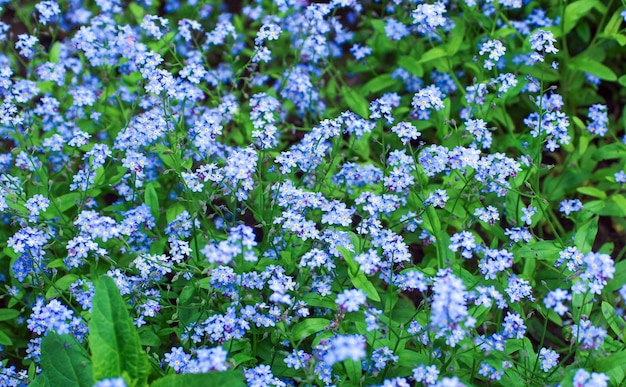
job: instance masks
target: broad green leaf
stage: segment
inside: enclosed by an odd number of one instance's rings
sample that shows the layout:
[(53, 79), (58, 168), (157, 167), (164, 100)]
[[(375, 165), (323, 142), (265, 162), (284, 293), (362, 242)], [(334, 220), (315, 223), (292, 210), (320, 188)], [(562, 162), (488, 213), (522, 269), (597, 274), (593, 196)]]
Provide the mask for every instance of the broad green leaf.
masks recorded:
[(427, 231), (436, 236), (441, 232), (441, 224), (439, 218), (435, 209), (431, 206), (427, 206), (425, 209), (425, 214), (423, 217), (425, 222), (424, 226)]
[(358, 272), (359, 268), (359, 264), (354, 259), (354, 252), (350, 251), (344, 247), (342, 246), (338, 246), (337, 248), (338, 250), (341, 254), (348, 267), (348, 272), (352, 274), (356, 274)]
[(618, 143), (612, 143), (595, 150), (591, 158), (596, 161), (611, 159), (621, 159), (626, 158), (626, 145), (616, 142)]
[(363, 291), (369, 299), (376, 301), (382, 301), (375, 287), (362, 271), (360, 271), (355, 275), (349, 274), (350, 279), (353, 285), (358, 289)]
[(214, 372), (199, 374), (185, 374), (169, 375), (159, 379), (152, 383), (150, 387), (221, 387), (225, 386), (232, 387), (244, 387), (248, 386), (245, 382), (243, 372), (240, 370), (230, 370), (222, 372)]
[(362, 271), (361, 271), (358, 263), (354, 259), (354, 254), (343, 247), (338, 248), (342, 255), (344, 260), (348, 266), (348, 275), (352, 283), (357, 289), (361, 290), (365, 293), (367, 297), (375, 301), (381, 301), (380, 297), (375, 287)]
[(593, 356), (591, 357), (593, 364), (593, 369), (598, 372), (605, 372), (610, 370), (616, 367), (622, 367), (624, 364), (624, 360), (626, 357), (626, 349), (621, 351), (612, 353), (610, 356)]
[(612, 69), (603, 64), (592, 59), (586, 56), (578, 56), (568, 63), (569, 68), (571, 69), (589, 73), (598, 77), (603, 80), (610, 81), (617, 81), (617, 76)]
[(613, 331), (617, 337), (622, 336), (626, 324), (623, 318), (619, 316), (615, 313), (615, 308), (609, 303), (603, 300), (601, 306), (602, 313), (607, 323)]
[(155, 219), (158, 219), (160, 212), (159, 201), (155, 186), (152, 182), (146, 186), (144, 194), (144, 198), (146, 205), (150, 206), (151, 213)]
[(56, 386), (81, 387), (79, 386), (89, 387), (93, 386), (92, 366), (88, 355), (79, 343), (70, 335), (59, 335), (54, 332), (50, 332), (42, 339), (41, 348), (41, 367), (51, 385)]
[(139, 333), (140, 341), (141, 345), (145, 346), (149, 346), (156, 347), (160, 346), (162, 342), (160, 337), (154, 332), (154, 326), (143, 326)]
[(522, 259), (535, 259), (547, 261), (553, 263), (559, 256), (559, 252), (563, 249), (557, 245), (555, 241), (540, 241), (533, 243), (527, 244), (514, 251), (515, 262), (518, 262)]
[[(591, 202), (594, 205), (583, 205), (583, 209), (584, 208), (590, 211), (594, 214), (603, 216), (622, 217), (626, 217), (626, 205), (624, 197), (620, 195), (614, 195), (604, 200), (598, 200)], [(599, 204), (595, 203), (599, 202)]]
[(98, 381), (107, 378), (118, 377), (126, 372), (133, 386), (147, 386), (147, 379), (148, 365), (147, 356), (140, 346), (139, 336), (126, 308), (126, 304), (122, 298), (117, 287), (111, 278), (107, 276), (101, 276), (98, 281), (93, 299), (92, 318), (89, 324), (90, 337), (89, 344), (92, 353), (94, 380)]
[(385, 34), (385, 28), (386, 24), (385, 21), (376, 19), (371, 19), (370, 21), (373, 28), (377, 31), (382, 34)]
[(450, 34), (452, 36), (447, 45), (446, 54), (449, 56), (454, 56), (458, 51), (463, 41), (465, 34), (465, 24), (463, 18), (454, 18), (455, 27)]
[(619, 32), (620, 27), (624, 19), (620, 13), (621, 12), (615, 12), (611, 18), (607, 23), (604, 29), (604, 34), (609, 35), (613, 35)]
[[(580, 0), (568, 4), (565, 10), (564, 19), (562, 22), (563, 24), (563, 30), (564, 34), (569, 33), (576, 25), (578, 20), (584, 16), (595, 6), (598, 1), (596, 0)], [(557, 33), (556, 35), (561, 35)], [(556, 31), (560, 32), (559, 30)]]
[(307, 304), (307, 305), (315, 307), (327, 308), (332, 310), (336, 309), (336, 305), (334, 301), (331, 300), (327, 297), (321, 297), (314, 293), (309, 293), (304, 296), (303, 299)]
[(67, 274), (55, 282), (55, 287), (62, 291), (68, 290), (70, 285), (80, 278), (79, 277), (79, 276), (75, 274)]
[(4, 345), (8, 346), (13, 345), (13, 343), (10, 337), (1, 330), (0, 331), (0, 345)]
[(348, 359), (343, 362), (344, 367), (346, 371), (346, 374), (349, 380), (356, 383), (361, 379), (362, 374), (361, 361), (355, 361), (351, 359)]
[(57, 63), (58, 63), (60, 52), (60, 47), (61, 49), (60, 41), (59, 43), (58, 41), (54, 43), (50, 49), (49, 54), (49, 58), (50, 62)]
[(598, 230), (598, 217), (594, 217), (590, 219), (577, 229), (574, 239), (574, 244), (581, 252), (586, 253), (590, 251), (592, 247), (596, 237)]
[(355, 113), (366, 119), (369, 117), (369, 104), (363, 95), (355, 90), (355, 89), (344, 86), (341, 88), (342, 94), (348, 107)]
[(175, 218), (185, 210), (185, 206), (180, 203), (174, 203), (166, 208), (166, 219), (168, 223), (172, 222)]
[(412, 368), (417, 366), (421, 364), (427, 364), (430, 360), (428, 354), (424, 353), (420, 353), (410, 350), (401, 350), (395, 353), (399, 359), (396, 363), (401, 366)]
[(237, 366), (241, 364), (246, 363), (251, 361), (256, 362), (256, 357), (251, 356), (245, 353), (238, 353), (228, 359), (233, 361), (235, 366)]
[(173, 170), (178, 171), (180, 167), (177, 167), (177, 164), (180, 165), (181, 161), (177, 160), (177, 155), (168, 147), (161, 144), (154, 144), (157, 150), (157, 154), (160, 156), (161, 160), (166, 167)]
[(608, 209), (608, 213), (602, 215), (613, 216), (617, 216), (626, 217), (626, 198), (622, 195), (618, 194), (614, 194), (609, 197), (606, 201), (605, 209)]
[(49, 268), (65, 268), (65, 263), (63, 259), (59, 258), (57, 259), (55, 259), (47, 263), (46, 266)]
[(20, 315), (20, 311), (13, 309), (0, 309), (0, 321), (12, 320)]
[(72, 192), (63, 195), (57, 198), (58, 207), (61, 212), (64, 212), (78, 205), (78, 201), (81, 199), (81, 194), (76, 192)]
[(45, 373), (41, 373), (36, 377), (28, 385), (28, 387), (51, 387), (50, 381), (48, 379)]
[(365, 95), (370, 94), (375, 94), (380, 92), (395, 85), (399, 82), (397, 79), (392, 78), (390, 74), (382, 74), (372, 79), (365, 84), (361, 90), (361, 94)]
[(422, 77), (424, 74), (423, 68), (420, 63), (415, 59), (409, 56), (401, 56), (398, 61), (398, 63), (401, 67), (410, 72), (410, 73), (419, 77)]
[(299, 341), (304, 339), (318, 332), (325, 330), (330, 323), (329, 319), (321, 318), (308, 318), (294, 325), (291, 331), (291, 336), (294, 340)]
[(439, 47), (434, 47), (423, 54), (418, 61), (418, 63), (424, 63), (440, 58), (445, 57), (449, 54), (443, 49)]
[(622, 86), (626, 87), (626, 75), (623, 75), (618, 78), (618, 83)]
[(135, 18), (138, 23), (141, 23), (145, 13), (145, 11), (140, 5), (135, 2), (130, 2), (128, 8), (131, 13)]
[(578, 192), (585, 195), (602, 199), (606, 199), (606, 193), (603, 191), (594, 187), (581, 187), (577, 188), (577, 192)]

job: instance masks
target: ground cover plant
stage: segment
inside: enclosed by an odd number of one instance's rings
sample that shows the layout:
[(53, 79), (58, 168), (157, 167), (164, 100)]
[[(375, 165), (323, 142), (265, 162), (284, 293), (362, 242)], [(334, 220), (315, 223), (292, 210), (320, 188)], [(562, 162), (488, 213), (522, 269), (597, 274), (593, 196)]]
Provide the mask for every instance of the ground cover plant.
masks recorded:
[(626, 264), (625, 129), (626, 4), (616, 0), (536, 0), (360, 1), (259, 0), (250, 2), (79, 0), (0, 1), (0, 219), (0, 346), (0, 386), (472, 386), (617, 386), (626, 384), (625, 343)]

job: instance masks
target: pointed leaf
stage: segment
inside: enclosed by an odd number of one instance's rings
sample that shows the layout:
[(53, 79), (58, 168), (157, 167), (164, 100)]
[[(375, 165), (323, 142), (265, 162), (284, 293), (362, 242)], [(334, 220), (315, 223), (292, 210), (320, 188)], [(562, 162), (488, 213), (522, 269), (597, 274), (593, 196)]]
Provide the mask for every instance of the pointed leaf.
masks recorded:
[(348, 107), (355, 113), (366, 119), (369, 118), (369, 104), (365, 97), (354, 89), (344, 86), (342, 88), (342, 94)]
[(147, 356), (140, 346), (139, 336), (125, 306), (126, 304), (122, 298), (117, 287), (111, 278), (103, 275), (98, 281), (93, 301), (92, 318), (89, 325), (90, 337), (89, 345), (91, 350), (94, 370), (94, 381), (108, 378), (118, 377), (126, 372), (134, 386), (147, 386), (147, 377), (148, 367)]
[(601, 305), (601, 310), (604, 317), (606, 321), (617, 337), (621, 337), (623, 331), (626, 326), (626, 323), (623, 318), (616, 314), (615, 309), (609, 302), (603, 301)]
[(592, 218), (581, 226), (579, 228), (576, 232), (574, 239), (574, 244), (581, 252), (586, 253), (590, 251), (592, 247), (596, 237), (598, 230), (598, 217)]
[(59, 335), (54, 332), (50, 332), (42, 339), (41, 348), (41, 367), (48, 380), (50, 385), (58, 386), (79, 387), (89, 387), (93, 386), (92, 366), (87, 353), (75, 339), (69, 335)]
[(10, 337), (2, 331), (0, 329), (0, 345), (4, 345), (8, 346), (13, 345), (13, 343)]
[(423, 63), (431, 61), (448, 55), (446, 51), (443, 49), (439, 47), (434, 47), (423, 54), (418, 61), (418, 63)]
[(315, 333), (325, 330), (330, 323), (329, 319), (321, 318), (308, 318), (294, 325), (291, 331), (291, 337), (295, 340), (302, 340), (306, 338)]
[(362, 373), (361, 363), (359, 360), (358, 362), (351, 359), (348, 359), (343, 362), (346, 372), (348, 379), (356, 384), (361, 379)]
[(45, 373), (42, 372), (42, 373), (38, 375), (35, 379), (28, 384), (29, 387), (51, 387), (50, 381), (48, 379)]
[(154, 184), (148, 184), (145, 189), (144, 196), (145, 203), (150, 207), (151, 213), (157, 220), (160, 212), (158, 195), (157, 194)]
[(598, 1), (581, 0), (570, 3), (566, 7), (564, 16), (563, 27), (563, 32), (566, 34), (572, 30), (576, 25), (578, 20), (584, 16), (595, 6)]
[(585, 56), (579, 56), (567, 64), (572, 69), (581, 71), (589, 73), (598, 77), (603, 80), (610, 81), (617, 81), (617, 76), (613, 70), (607, 66), (603, 64)]
[(0, 321), (12, 320), (20, 315), (20, 311), (13, 309), (0, 309)]

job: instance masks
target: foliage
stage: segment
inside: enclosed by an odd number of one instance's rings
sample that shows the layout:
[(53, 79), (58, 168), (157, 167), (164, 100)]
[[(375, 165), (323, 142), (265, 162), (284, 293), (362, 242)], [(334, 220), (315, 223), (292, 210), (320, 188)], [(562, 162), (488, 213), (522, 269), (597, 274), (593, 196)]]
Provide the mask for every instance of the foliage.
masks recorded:
[(0, 384), (18, 386), (282, 386), (293, 385), (404, 386), (518, 385), (603, 386), (625, 384), (626, 220), (626, 119), (622, 109), (626, 101), (626, 5), (612, 0), (382, 1), (335, 0), (325, 3), (290, 0), (248, 2), (76, 0), (0, 1), (0, 137), (0, 237), (5, 242), (0, 260), (0, 344), (3, 348)]

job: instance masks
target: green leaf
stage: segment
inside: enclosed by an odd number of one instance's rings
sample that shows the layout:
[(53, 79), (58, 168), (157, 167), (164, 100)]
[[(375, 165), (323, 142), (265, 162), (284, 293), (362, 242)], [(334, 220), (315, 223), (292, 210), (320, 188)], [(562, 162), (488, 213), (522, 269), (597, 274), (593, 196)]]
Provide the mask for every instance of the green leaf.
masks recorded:
[(617, 75), (607, 66), (588, 57), (579, 55), (568, 63), (569, 68), (571, 69), (589, 73), (598, 77), (603, 80), (610, 81), (617, 81)]
[(622, 367), (624, 364), (624, 360), (626, 357), (626, 350), (621, 350), (623, 351), (615, 352), (608, 357), (600, 356), (592, 356), (593, 364), (592, 366), (595, 371), (601, 372), (605, 372), (610, 370), (616, 367)]
[(622, 34), (615, 34), (610, 36), (612, 38), (616, 41), (617, 41), (620, 46), (626, 46), (626, 36)]
[(61, 196), (56, 199), (58, 203), (59, 211), (64, 212), (78, 205), (78, 201), (81, 199), (81, 194), (76, 192), (71, 192), (73, 193), (68, 193)]
[(20, 315), (20, 311), (13, 309), (0, 309), (0, 321), (12, 320)]
[(372, 79), (365, 84), (361, 90), (361, 94), (365, 95), (370, 94), (374, 94), (398, 84), (398, 80), (392, 78), (390, 74), (382, 74)]
[(355, 113), (366, 119), (369, 117), (369, 104), (363, 95), (355, 90), (355, 89), (343, 86), (341, 90), (343, 96), (349, 108)]
[(404, 350), (400, 350), (395, 354), (400, 358), (396, 363), (401, 366), (405, 367), (412, 368), (420, 364), (425, 364), (430, 361), (428, 354), (424, 354), (420, 353), (410, 350), (402, 349)]
[(224, 386), (233, 387), (246, 387), (242, 370), (230, 370), (222, 372), (215, 372), (200, 374), (185, 374), (169, 375), (159, 379), (152, 383), (150, 387), (220, 387)]
[(603, 191), (594, 187), (581, 187), (577, 188), (577, 192), (578, 192), (585, 195), (602, 199), (606, 199), (606, 193)]
[(59, 258), (57, 259), (55, 259), (50, 261), (45, 265), (49, 268), (65, 268), (65, 263), (63, 259)]
[(47, 334), (42, 340), (41, 347), (41, 367), (51, 385), (56, 386), (82, 386), (89, 387), (93, 386), (92, 366), (87, 353), (77, 341), (71, 335), (59, 335), (52, 331)]
[(341, 254), (348, 267), (348, 272), (352, 274), (356, 274), (358, 272), (359, 268), (359, 264), (353, 258), (355, 253), (342, 246), (338, 246), (337, 248), (338, 250)]
[(321, 318), (308, 318), (294, 325), (291, 331), (291, 336), (294, 340), (299, 341), (304, 339), (318, 332), (325, 330), (330, 323), (329, 319)]
[(448, 53), (443, 49), (439, 47), (435, 47), (431, 49), (424, 53), (418, 61), (418, 63), (424, 63), (437, 59), (448, 56)]
[(590, 252), (596, 237), (598, 229), (598, 218), (597, 216), (590, 219), (577, 229), (574, 239), (574, 244), (581, 252), (585, 253)]
[(618, 78), (618, 83), (622, 86), (626, 87), (626, 75), (623, 75)]
[(141, 23), (144, 16), (145, 11), (144, 10), (140, 5), (133, 1), (131, 3), (130, 1), (128, 8), (131, 13), (135, 18), (138, 23)]
[(75, 282), (79, 277), (78, 275), (74, 274), (67, 274), (55, 282), (55, 287), (62, 291), (68, 290), (71, 284)]
[(407, 56), (401, 56), (398, 61), (398, 63), (401, 67), (410, 72), (410, 73), (419, 77), (423, 77), (424, 73), (423, 69), (420, 63), (415, 59), (411, 57)]
[(344, 260), (348, 266), (348, 275), (351, 281), (355, 288), (361, 290), (365, 293), (367, 297), (375, 301), (381, 301), (380, 297), (375, 287), (361, 270), (359, 264), (354, 259), (354, 254), (348, 251), (344, 248), (339, 248), (339, 250), (342, 254)]
[(617, 315), (613, 306), (609, 303), (603, 300), (601, 306), (602, 313), (607, 323), (613, 331), (617, 337), (621, 337), (626, 324), (623, 318)]
[(155, 184), (149, 183), (146, 187), (144, 194), (144, 200), (146, 204), (150, 207), (151, 213), (155, 219), (158, 219), (160, 211), (159, 202), (158, 196), (156, 191)]
[(0, 329), (0, 345), (4, 345), (9, 346), (13, 345), (13, 343), (10, 337), (2, 331)]
[(523, 259), (536, 259), (546, 261), (553, 263), (559, 256), (559, 252), (563, 249), (557, 245), (555, 241), (540, 241), (525, 245), (514, 251), (515, 261), (516, 263)]
[(349, 274), (350, 279), (356, 289), (362, 290), (366, 295), (369, 299), (376, 301), (382, 301), (375, 287), (362, 271), (360, 271), (355, 275)]
[(50, 49), (49, 54), (49, 61), (54, 63), (58, 63), (60, 52), (60, 47), (61, 49), (60, 41), (59, 43), (58, 41), (54, 43)]
[(608, 209), (608, 216), (617, 216), (626, 217), (626, 198), (622, 195), (618, 194), (614, 194), (609, 197), (606, 201), (605, 209)]
[(452, 36), (447, 45), (446, 54), (449, 56), (454, 56), (458, 51), (463, 41), (465, 34), (465, 24), (463, 18), (454, 18), (455, 27), (450, 34)]
[(355, 361), (351, 359), (348, 359), (343, 362), (345, 370), (346, 370), (346, 374), (349, 380), (356, 383), (361, 379), (362, 374), (361, 361)]
[(36, 377), (28, 385), (28, 387), (51, 387), (50, 381), (48, 379), (45, 373), (41, 373)]
[[(596, 4), (599, 1), (582, 0), (577, 1), (567, 5), (565, 10), (563, 24), (563, 33), (566, 34), (570, 32), (576, 25), (579, 19), (586, 15)], [(560, 36), (560, 34), (558, 33), (554, 36)], [(560, 32), (558, 29), (557, 32)]]
[(619, 142), (616, 142), (602, 147), (595, 150), (592, 156), (592, 160), (598, 161), (610, 159), (621, 159), (626, 158), (626, 145)]
[(93, 299), (92, 318), (89, 324), (90, 337), (89, 344), (92, 354), (95, 381), (119, 376), (127, 373), (132, 386), (147, 386), (147, 374), (149, 370), (147, 356), (140, 346), (139, 336), (126, 308), (126, 304), (122, 298), (117, 287), (111, 278), (107, 276), (101, 276), (98, 281)]
[(604, 34), (609, 35), (613, 35), (618, 33), (621, 25), (624, 19), (623, 18), (620, 14), (620, 12), (615, 12), (611, 18), (607, 23), (604, 29)]

